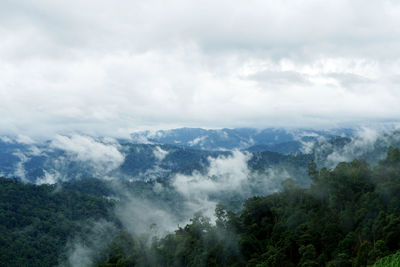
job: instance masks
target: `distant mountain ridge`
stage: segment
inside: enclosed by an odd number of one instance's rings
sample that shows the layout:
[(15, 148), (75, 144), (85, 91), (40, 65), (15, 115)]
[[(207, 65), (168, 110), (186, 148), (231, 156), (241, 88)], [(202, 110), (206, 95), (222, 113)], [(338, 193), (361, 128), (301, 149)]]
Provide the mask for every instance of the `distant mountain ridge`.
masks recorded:
[(251, 171), (264, 170), (277, 167), (281, 171), (288, 170), (290, 175), (301, 180), (307, 176), (307, 164), (313, 159), (319, 167), (330, 168), (340, 162), (350, 161), (356, 157), (367, 159), (370, 163), (378, 162), (386, 152), (389, 146), (400, 147), (400, 131), (381, 132), (367, 131), (360, 133), (350, 129), (339, 129), (327, 131), (317, 131), (301, 129), (268, 129), (260, 130), (247, 128), (211, 130), (192, 128), (182, 128), (152, 132), (148, 131), (133, 133), (131, 138), (118, 140), (105, 137), (93, 137), (81, 135), (59, 136), (45, 142), (26, 142), (8, 137), (0, 137), (0, 176), (17, 178), (25, 182), (30, 182), (38, 184), (59, 182), (91, 177), (106, 179), (116, 178), (126, 180), (143, 180), (168, 179), (177, 174), (189, 175), (195, 172), (203, 172), (209, 167), (210, 161), (219, 157), (233, 156), (232, 150), (239, 150), (243, 153), (250, 153), (251, 159), (246, 163)]
[(352, 129), (342, 128), (330, 130), (294, 129), (275, 128), (257, 129), (253, 128), (217, 129), (185, 128), (179, 128), (170, 130), (148, 131), (137, 132), (131, 134), (131, 139), (135, 142), (141, 143), (145, 142), (175, 145), (185, 147), (189, 147), (194, 149), (207, 150), (229, 150), (236, 149), (254, 151), (261, 151), (261, 146), (265, 150), (287, 154), (294, 152), (300, 152), (300, 145), (302, 140), (315, 140), (319, 137), (330, 138), (336, 136), (350, 136), (354, 133)]
[[(6, 177), (15, 177), (25, 182), (30, 182), (39, 184), (44, 183), (53, 183), (57, 181), (65, 181), (77, 179), (95, 177), (99, 178), (116, 177), (123, 180), (137, 179), (141, 180), (168, 179), (177, 174), (191, 175), (194, 171), (202, 173), (209, 167), (210, 159), (221, 157), (233, 156), (231, 151), (211, 151), (182, 147), (166, 144), (134, 144), (127, 142), (122, 142), (118, 144), (118, 151), (125, 156), (116, 168), (108, 170), (102, 166), (101, 162), (86, 160), (81, 160), (76, 155), (72, 155), (67, 151), (59, 149), (53, 150), (43, 146), (40, 154), (32, 154), (29, 146), (2, 145), (7, 148), (2, 151), (4, 160), (0, 165), (0, 173)], [(277, 166), (291, 161), (294, 156), (281, 154), (276, 152), (262, 151), (253, 151), (251, 159), (248, 163), (250, 170), (264, 170), (272, 166)], [(299, 167), (303, 167), (307, 164), (297, 164), (295, 159), (288, 165)]]

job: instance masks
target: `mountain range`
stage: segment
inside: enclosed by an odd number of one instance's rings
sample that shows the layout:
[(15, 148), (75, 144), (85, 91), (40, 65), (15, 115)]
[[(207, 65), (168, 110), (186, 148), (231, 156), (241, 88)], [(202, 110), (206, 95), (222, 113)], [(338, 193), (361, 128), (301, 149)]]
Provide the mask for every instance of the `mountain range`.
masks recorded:
[(43, 142), (23, 142), (20, 138), (4, 137), (0, 138), (0, 174), (5, 177), (15, 177), (23, 181), (40, 184), (92, 177), (99, 178), (114, 178), (130, 180), (148, 180), (169, 178), (178, 173), (189, 175), (195, 171), (203, 172), (209, 167), (210, 159), (232, 155), (232, 150), (251, 155), (247, 165), (253, 171), (272, 167), (282, 166), (300, 181), (304, 180), (308, 162), (313, 160), (321, 167), (331, 167), (341, 161), (348, 161), (355, 157), (364, 157), (372, 163), (379, 161), (385, 154), (388, 147), (400, 145), (400, 135), (398, 131), (380, 132), (368, 129), (361, 131), (347, 128), (321, 131), (302, 129), (251, 129), (247, 128), (211, 130), (195, 128), (179, 128), (181, 129), (136, 132), (126, 139), (117, 139), (79, 135), (64, 136), (60, 135)]

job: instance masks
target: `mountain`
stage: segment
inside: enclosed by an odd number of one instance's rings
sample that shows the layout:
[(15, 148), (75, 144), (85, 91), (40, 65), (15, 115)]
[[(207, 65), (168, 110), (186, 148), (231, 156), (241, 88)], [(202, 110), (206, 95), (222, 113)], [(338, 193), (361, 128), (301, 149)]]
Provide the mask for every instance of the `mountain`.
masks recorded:
[(290, 141), (281, 143), (273, 144), (268, 144), (270, 145), (262, 144), (254, 145), (247, 148), (244, 150), (251, 152), (256, 152), (267, 151), (276, 152), (284, 154), (288, 154), (293, 153), (300, 152), (302, 148), (302, 143), (299, 141)]
[[(228, 151), (207, 150), (184, 146), (151, 142), (139, 143), (135, 141), (77, 135), (59, 136), (44, 142), (22, 142), (9, 138), (0, 138), (1, 158), (0, 172), (16, 179), (0, 178), (0, 185), (0, 233), (0, 257), (10, 266), (23, 266), (30, 261), (37, 266), (54, 266), (57, 262), (63, 266), (122, 266), (132, 264), (143, 266), (154, 266), (148, 259), (154, 259), (158, 265), (191, 265), (234, 264), (228, 259), (252, 266), (295, 266), (306, 263), (310, 266), (331, 262), (339, 266), (346, 266), (355, 261), (361, 267), (368, 258), (368, 264), (398, 249), (398, 196), (399, 150), (390, 146), (400, 147), (400, 131), (381, 133), (374, 131), (364, 131), (356, 135), (326, 136), (309, 134), (296, 141), (254, 145), (245, 149)], [(289, 147), (297, 145), (297, 141), (301, 144), (301, 152), (282, 153), (272, 151), (275, 145)]]
[[(131, 140), (115, 140), (111, 141), (105, 138), (95, 138), (87, 136), (58, 136), (53, 140), (37, 143), (22, 143), (10, 138), (0, 138), (0, 174), (6, 177), (15, 177), (25, 182), (31, 182), (39, 184), (91, 177), (103, 178), (108, 177), (117, 177), (121, 179), (138, 179), (145, 180), (171, 177), (177, 173), (190, 174), (196, 171), (202, 172), (209, 167), (210, 159), (215, 159), (219, 157), (226, 157), (233, 154), (227, 148), (235, 148), (234, 143), (243, 142), (247, 139), (266, 137), (265, 142), (280, 141), (293, 137), (282, 130), (270, 130), (254, 135), (257, 131), (253, 129), (218, 130), (188, 129), (180, 129), (175, 132), (174, 142), (166, 137), (162, 140), (166, 143), (138, 143)], [(178, 138), (180, 143), (188, 143), (190, 138), (200, 138), (204, 133), (214, 134), (215, 143), (218, 147), (223, 146), (223, 150), (216, 150), (216, 146), (209, 150), (193, 146), (176, 145)], [(261, 145), (259, 150), (254, 145), (251, 149), (243, 150), (244, 153), (258, 154), (268, 150), (279, 152), (279, 143), (270, 145)], [(277, 153), (262, 163), (266, 166), (271, 166), (282, 162), (273, 160), (282, 154)], [(287, 147), (286, 152), (290, 152), (292, 147), (297, 146), (295, 150), (299, 150), (299, 144), (291, 141), (293, 143), (282, 143), (281, 148)]]
[[(169, 214), (183, 215), (186, 199), (164, 183), (162, 191), (154, 191), (157, 181), (140, 181), (116, 183), (112, 181), (89, 179), (76, 180), (56, 185), (35, 185), (22, 183), (14, 179), (0, 178), (0, 240), (1, 262), (6, 266), (210, 266), (326, 266), (369, 266), (376, 262), (377, 266), (386, 266), (385, 263), (398, 261), (399, 237), (399, 211), (400, 151), (396, 148), (390, 148), (385, 159), (372, 167), (364, 160), (356, 159), (351, 162), (338, 164), (333, 170), (310, 170), (313, 181), (309, 188), (301, 188), (290, 180), (284, 181), (283, 191), (243, 199), (240, 210), (233, 210), (225, 204), (215, 206), (215, 223), (200, 213), (195, 213), (187, 223), (175, 226), (175, 230), (154, 238), (152, 232), (168, 223)], [(143, 227), (139, 222), (148, 224), (147, 232), (134, 232)], [(263, 153), (263, 157), (273, 157), (275, 152)], [(149, 220), (150, 216), (154, 216), (158, 225)], [(286, 156), (282, 155), (276, 161), (283, 161)]]
[[(275, 168), (287, 169), (289, 174), (304, 184), (308, 162), (314, 160), (318, 166), (331, 168), (342, 161), (349, 161), (356, 157), (365, 158), (371, 163), (376, 163), (384, 157), (389, 146), (400, 146), (400, 132), (396, 131), (382, 133), (374, 131), (357, 132), (347, 129), (340, 129), (328, 131), (322, 131), (271, 129), (258, 130), (254, 129), (230, 129), (212, 130), (183, 128), (165, 131), (134, 133), (131, 139), (118, 140), (102, 137), (94, 137), (77, 135), (67, 136), (57, 136), (52, 140), (36, 143), (23, 143), (9, 137), (0, 138), (0, 175), (7, 177), (15, 177), (25, 182), (31, 182), (39, 184), (91, 177), (112, 179), (113, 178), (133, 180), (169, 179), (179, 173), (188, 175), (196, 171), (203, 173), (209, 166), (210, 160), (233, 155), (231, 149), (241, 148), (240, 152), (251, 155), (248, 167), (252, 170)], [(191, 142), (195, 139), (201, 141)], [(257, 159), (257, 164), (252, 163)]]
[[(25, 182), (30, 182), (39, 184), (48, 183), (93, 177), (102, 178), (108, 177), (129, 180), (136, 180), (169, 179), (178, 173), (188, 175), (196, 171), (202, 173), (209, 167), (210, 160), (219, 158), (232, 156), (232, 152), (226, 151), (211, 151), (195, 149), (164, 144), (135, 144), (125, 141), (113, 145), (117, 152), (123, 156), (114, 163), (112, 158), (105, 161), (97, 155), (93, 158), (84, 158), (79, 154), (45, 145), (3, 144), (8, 148), (1, 151), (5, 159), (0, 167), (0, 173), (6, 177), (16, 177)], [(249, 169), (254, 170), (266, 169), (272, 166), (276, 167), (285, 163), (295, 162), (296, 155), (286, 155), (275, 152), (263, 151), (259, 151), (250, 153)], [(301, 166), (295, 164), (298, 169), (295, 175), (303, 177), (304, 172), (299, 169), (305, 170), (307, 164), (305, 163)], [(32, 154), (32, 150), (40, 151)]]
[(108, 258), (98, 266), (119, 266), (123, 264), (127, 266), (269, 266), (273, 267), (288, 266), (399, 266), (400, 232), (399, 222), (400, 196), (400, 150), (391, 148), (387, 153), (387, 157), (372, 168), (365, 160), (356, 159), (351, 162), (338, 164), (333, 170), (312, 170), (313, 182), (310, 188), (300, 188), (287, 180), (283, 191), (269, 195), (252, 197), (246, 200), (241, 211), (236, 214), (220, 205), (216, 207), (216, 223), (212, 224), (210, 220), (200, 214), (196, 214), (186, 225), (160, 239), (154, 238), (151, 246), (144, 248), (139, 239), (122, 232), (111, 245), (109, 250), (103, 252)]
[(318, 166), (331, 168), (342, 162), (348, 162), (356, 158), (361, 158), (366, 159), (370, 164), (375, 164), (386, 157), (386, 153), (389, 147), (400, 147), (400, 131), (398, 130), (386, 132), (379, 132), (368, 129), (363, 130), (356, 135), (349, 137), (336, 136), (329, 139), (320, 139), (316, 141), (304, 142), (304, 150), (308, 150), (308, 154), (312, 154), (314, 159)]
[(245, 128), (209, 130), (198, 128), (179, 128), (170, 130), (161, 130), (153, 132), (149, 131), (138, 132), (131, 134), (132, 140), (139, 143), (148, 142), (174, 145), (204, 150), (220, 150), (247, 149), (253, 151), (264, 146), (266, 150), (288, 154), (292, 152), (300, 152), (301, 142), (306, 141), (311, 139), (315, 140), (319, 137), (329, 138), (337, 135), (344, 136), (352, 136), (353, 130), (344, 128), (342, 129), (335, 129), (327, 131), (320, 131), (308, 129), (294, 129), (272, 128), (261, 129)]

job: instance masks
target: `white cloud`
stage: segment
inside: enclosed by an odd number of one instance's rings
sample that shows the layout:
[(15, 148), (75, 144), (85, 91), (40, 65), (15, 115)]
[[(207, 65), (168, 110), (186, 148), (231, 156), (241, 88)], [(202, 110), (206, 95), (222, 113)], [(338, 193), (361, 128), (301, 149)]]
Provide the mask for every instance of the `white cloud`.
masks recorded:
[(165, 208), (153, 203), (151, 199), (144, 199), (136, 198), (133, 196), (128, 196), (128, 198), (125, 202), (121, 203), (117, 206), (115, 211), (116, 215), (121, 221), (125, 228), (134, 236), (139, 236), (148, 233), (150, 238), (153, 236), (163, 235), (176, 229), (180, 221), (175, 215)]
[(193, 197), (198, 194), (208, 194), (213, 192), (226, 190), (228, 191), (240, 188), (242, 182), (246, 180), (250, 172), (247, 165), (247, 162), (250, 158), (250, 154), (245, 154), (238, 151), (234, 151), (232, 156), (227, 157), (209, 158), (210, 166), (206, 175), (196, 172), (192, 175), (177, 174), (174, 181), (174, 185), (178, 191), (187, 197)]
[(227, 192), (234, 192), (238, 194), (244, 193), (245, 183), (248, 181), (250, 172), (248, 168), (247, 163), (251, 156), (250, 154), (246, 154), (235, 150), (232, 155), (227, 157), (209, 158), (210, 165), (205, 175), (195, 171), (192, 175), (177, 174), (173, 181), (173, 185), (176, 191), (184, 196), (186, 200), (185, 203), (186, 207), (190, 213), (189, 218), (196, 212), (200, 211), (209, 218), (214, 218), (214, 212), (217, 202), (209, 198), (213, 194)]
[(208, 136), (200, 136), (202, 137), (198, 137), (194, 139), (193, 140), (188, 142), (189, 147), (190, 146), (194, 146), (198, 145), (198, 144), (203, 142), (207, 137)]
[(326, 165), (331, 167), (335, 166), (340, 162), (348, 162), (356, 158), (360, 157), (368, 152), (374, 151), (376, 142), (380, 138), (384, 137), (377, 130), (369, 128), (364, 128), (359, 129), (355, 136), (351, 140), (350, 142), (343, 146), (343, 148), (332, 151), (332, 153), (328, 155), (326, 159), (327, 161)]
[(93, 164), (100, 170), (98, 171), (107, 172), (113, 170), (120, 166), (124, 160), (124, 156), (118, 149), (118, 144), (113, 144), (107, 143), (107, 144), (99, 142), (88, 136), (74, 135), (70, 137), (58, 135), (51, 141), (51, 147), (54, 148), (63, 150), (67, 152), (71, 157), (73, 159)]
[(2, 142), (11, 144), (15, 142), (14, 140), (6, 136), (0, 136), (0, 141)]
[(198, 172), (194, 172), (190, 175), (176, 174), (172, 182), (174, 188), (184, 199), (183, 203), (186, 210), (181, 212), (186, 212), (186, 218), (191, 218), (195, 212), (200, 212), (214, 221), (215, 217), (214, 211), (217, 203), (227, 196), (236, 198), (241, 197), (245, 199), (254, 195), (263, 195), (275, 192), (281, 189), (281, 182), (291, 177), (285, 169), (271, 168), (261, 172), (252, 172), (248, 166), (248, 162), (251, 158), (253, 154), (237, 151), (233, 151), (230, 156), (223, 156), (208, 159), (210, 164), (207, 170), (204, 174)]
[(20, 159), (19, 160), (14, 167), (14, 176), (19, 178), (24, 182), (28, 182), (26, 175), (26, 171), (24, 167), (24, 164), (28, 161), (29, 157), (20, 151), (17, 151), (12, 154)]
[(307, 153), (313, 153), (314, 159), (318, 164), (330, 168), (334, 168), (339, 162), (349, 162), (354, 159), (365, 158), (371, 163), (375, 163), (380, 160), (386, 157), (387, 148), (390, 146), (398, 146), (400, 139), (398, 127), (392, 125), (388, 127), (361, 127), (356, 130), (353, 135), (346, 140), (333, 141), (328, 138), (320, 137), (315, 141), (302, 142), (302, 152)]
[(59, 266), (72, 266), (81, 267), (90, 266), (94, 265), (94, 262), (99, 259), (99, 251), (105, 250), (110, 243), (114, 240), (118, 232), (117, 227), (113, 223), (103, 220), (93, 222), (88, 222), (82, 225), (83, 230), (80, 235), (68, 240), (65, 250), (66, 250), (67, 258), (65, 262), (61, 262)]
[(20, 135), (20, 133), (17, 137), (16, 141), (19, 143), (26, 144), (30, 145), (35, 143), (35, 141), (31, 138), (30, 137), (25, 135)]
[(165, 150), (162, 149), (162, 148), (158, 146), (157, 145), (153, 151), (154, 156), (156, 157), (158, 161), (162, 161), (168, 154), (169, 152)]
[(339, 124), (369, 121), (398, 120), (400, 109), (398, 104), (400, 63), (397, 56), (400, 51), (400, 5), (394, 1), (311, 1), (210, 1), (170, 1), (166, 4), (160, 0), (140, 1), (71, 1), (67, 2), (38, 0), (33, 3), (4, 1), (0, 2), (0, 33), (2, 40), (0, 47), (0, 100), (0, 112), (8, 115), (0, 121), (0, 133), (38, 135), (69, 134), (77, 131), (92, 135), (126, 136), (135, 129), (150, 128), (168, 128), (180, 126), (221, 127), (256, 126), (335, 126)]
[(46, 184), (54, 184), (58, 182), (60, 180), (62, 180), (62, 176), (56, 171), (54, 170), (53, 169), (51, 173), (45, 170), (44, 169), (44, 173), (43, 177), (38, 177), (35, 183), (35, 184), (39, 185)]

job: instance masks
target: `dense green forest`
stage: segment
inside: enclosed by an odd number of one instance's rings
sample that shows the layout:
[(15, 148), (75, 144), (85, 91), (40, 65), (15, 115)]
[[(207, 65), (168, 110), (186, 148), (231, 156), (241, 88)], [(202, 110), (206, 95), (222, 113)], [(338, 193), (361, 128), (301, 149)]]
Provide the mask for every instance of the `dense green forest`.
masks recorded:
[[(399, 262), (400, 237), (400, 151), (396, 148), (390, 148), (385, 159), (372, 166), (362, 159), (341, 163), (332, 169), (318, 169), (314, 161), (309, 164), (308, 172), (312, 182), (307, 188), (290, 179), (284, 181), (281, 193), (252, 197), (243, 202), (242, 209), (236, 209), (237, 205), (231, 205), (234, 195), (227, 196), (215, 210), (216, 223), (199, 213), (194, 216), (187, 225), (178, 227), (176, 231), (160, 238), (154, 236), (149, 242), (149, 236), (134, 236), (125, 229), (114, 212), (116, 206), (124, 201), (124, 194), (119, 195), (119, 200), (110, 200), (114, 194), (122, 189), (129, 196), (133, 195), (140, 199), (157, 198), (151, 200), (159, 207), (169, 207), (170, 212), (179, 214), (183, 200), (167, 183), (163, 184), (164, 191), (155, 197), (153, 190), (156, 182), (123, 182), (116, 188), (106, 181), (91, 179), (85, 179), (54, 185), (40, 185), (24, 184), (14, 179), (0, 178), (0, 266), (55, 266), (60, 264), (70, 266), (68, 244), (75, 237), (93, 238), (85, 234), (90, 226), (99, 221), (111, 222), (115, 231), (112, 235), (111, 242), (104, 240), (104, 244), (90, 261), (96, 266), (267, 266), (389, 266)], [(310, 159), (304, 158), (305, 163)]]
[(109, 211), (113, 208), (113, 203), (103, 198), (85, 194), (70, 190), (60, 189), (53, 185), (40, 185), (24, 184), (14, 179), (0, 178), (0, 266), (54, 266), (66, 259), (65, 246), (70, 238), (85, 231), (85, 227), (91, 222), (102, 219), (107, 220), (112, 220)]
[(219, 205), (216, 210), (216, 225), (211, 224), (209, 219), (197, 214), (189, 224), (160, 239), (154, 238), (149, 247), (139, 238), (134, 238), (123, 231), (105, 252), (109, 260), (97, 266), (257, 266), (370, 266), (376, 262), (376, 266), (384, 266), (385, 261), (398, 262), (398, 255), (387, 256), (400, 250), (400, 151), (396, 148), (390, 148), (385, 159), (375, 166), (370, 166), (365, 160), (357, 159), (349, 163), (340, 163), (332, 170), (324, 168), (318, 170), (314, 163), (309, 164), (309, 173), (312, 178), (312, 183), (309, 189), (300, 188), (293, 180), (284, 181), (284, 191), (266, 196), (252, 197), (245, 202), (242, 211), (236, 214)]

